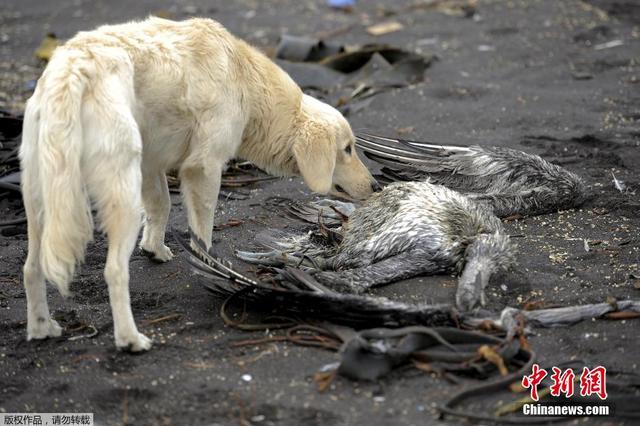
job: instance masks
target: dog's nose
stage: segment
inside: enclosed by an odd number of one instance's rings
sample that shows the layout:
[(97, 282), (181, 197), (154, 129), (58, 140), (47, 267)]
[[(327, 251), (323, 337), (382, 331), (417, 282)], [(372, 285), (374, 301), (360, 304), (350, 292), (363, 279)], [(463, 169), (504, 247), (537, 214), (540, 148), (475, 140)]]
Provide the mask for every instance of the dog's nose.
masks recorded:
[(382, 190), (382, 186), (376, 181), (374, 180), (371, 184), (372, 191), (374, 192), (378, 192)]

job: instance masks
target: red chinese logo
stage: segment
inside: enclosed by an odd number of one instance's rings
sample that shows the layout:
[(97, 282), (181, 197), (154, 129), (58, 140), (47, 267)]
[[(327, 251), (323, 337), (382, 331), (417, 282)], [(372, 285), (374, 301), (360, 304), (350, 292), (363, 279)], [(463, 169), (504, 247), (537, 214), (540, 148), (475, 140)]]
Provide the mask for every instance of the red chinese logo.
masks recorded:
[(590, 370), (586, 367), (584, 367), (580, 379), (580, 396), (589, 396), (595, 393), (600, 399), (604, 400), (607, 398), (606, 383), (606, 368), (601, 365)]
[(530, 395), (532, 400), (537, 401), (539, 400), (537, 389), (537, 385), (541, 383), (543, 379), (548, 375), (547, 371), (543, 369), (540, 369), (538, 364), (533, 364), (532, 369), (532, 374), (528, 376), (524, 376), (521, 383), (524, 388), (530, 388)]
[[(594, 394), (604, 401), (607, 397), (606, 384), (606, 368), (602, 366), (598, 366), (592, 369), (584, 367), (581, 375), (579, 379), (581, 396), (590, 396)], [(554, 366), (552, 369), (550, 392), (551, 395), (557, 397), (563, 394), (568, 398), (573, 396), (576, 377), (573, 369), (569, 368), (563, 371), (559, 368)], [(532, 374), (523, 377), (521, 384), (526, 389), (530, 389), (530, 396), (533, 401), (538, 401), (539, 398), (537, 386), (547, 377), (548, 373), (545, 369), (541, 369), (538, 364), (533, 364), (532, 369)]]
[(574, 385), (575, 375), (572, 369), (569, 368), (563, 372), (561, 369), (554, 366), (552, 369), (553, 373), (551, 376), (552, 384), (550, 387), (550, 394), (557, 397), (563, 394), (568, 398), (574, 394)]

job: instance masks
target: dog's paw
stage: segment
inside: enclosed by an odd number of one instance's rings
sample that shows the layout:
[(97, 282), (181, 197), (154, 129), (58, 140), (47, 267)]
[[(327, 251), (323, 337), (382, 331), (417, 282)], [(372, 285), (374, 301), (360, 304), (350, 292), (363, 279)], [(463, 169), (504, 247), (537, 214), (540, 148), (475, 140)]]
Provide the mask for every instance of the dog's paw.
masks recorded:
[(44, 339), (50, 337), (59, 337), (62, 333), (62, 327), (54, 320), (50, 318), (40, 317), (34, 321), (29, 322), (27, 328), (27, 340), (38, 339)]
[(170, 261), (174, 256), (171, 250), (166, 245), (162, 244), (162, 245), (152, 248), (147, 248), (141, 245), (140, 248), (143, 254), (153, 261), (163, 263)]
[(146, 351), (150, 349), (152, 345), (152, 340), (141, 333), (136, 332), (130, 336), (122, 337), (116, 337), (116, 345), (118, 349), (129, 352), (139, 352)]

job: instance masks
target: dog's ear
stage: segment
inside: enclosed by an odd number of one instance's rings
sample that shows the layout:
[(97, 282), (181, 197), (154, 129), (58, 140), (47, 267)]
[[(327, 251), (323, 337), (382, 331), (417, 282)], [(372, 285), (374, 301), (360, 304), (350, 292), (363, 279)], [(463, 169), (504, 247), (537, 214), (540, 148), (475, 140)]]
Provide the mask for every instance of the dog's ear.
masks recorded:
[(337, 150), (336, 143), (329, 131), (319, 126), (312, 126), (313, 131), (308, 131), (293, 144), (292, 151), (300, 173), (307, 186), (313, 191), (319, 193), (324, 194), (328, 193), (331, 189), (336, 162)]

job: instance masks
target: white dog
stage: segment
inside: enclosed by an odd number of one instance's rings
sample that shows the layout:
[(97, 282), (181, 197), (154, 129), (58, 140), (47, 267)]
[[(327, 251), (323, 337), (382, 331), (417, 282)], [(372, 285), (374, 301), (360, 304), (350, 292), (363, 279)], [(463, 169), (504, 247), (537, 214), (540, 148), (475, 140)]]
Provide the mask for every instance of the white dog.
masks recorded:
[(28, 219), (29, 251), (24, 270), (28, 317), (28, 340), (60, 335), (62, 329), (50, 316), (46, 298), (45, 278), (66, 295), (77, 264), (83, 260), (85, 247), (93, 235), (92, 206), (109, 242), (105, 273), (112, 309), (116, 346), (134, 351), (148, 350), (152, 341), (138, 331), (130, 308), (128, 263), (138, 236), (144, 211), (146, 221), (140, 246), (163, 262), (173, 257), (163, 240), (171, 204), (165, 174), (170, 169), (178, 169), (190, 227), (201, 240), (210, 242), (222, 170), (229, 158), (244, 158), (275, 175), (301, 175), (313, 192), (342, 194), (363, 200), (378, 186), (355, 152), (353, 134), (345, 118), (332, 107), (303, 94), (290, 77), (260, 52), (228, 33), (219, 23), (204, 18), (178, 22), (153, 18), (140, 22), (101, 27), (94, 31), (81, 33), (56, 50), (26, 107), (21, 155), (24, 202)]

